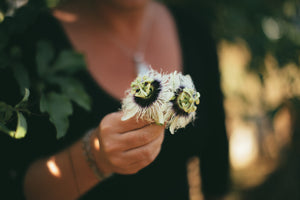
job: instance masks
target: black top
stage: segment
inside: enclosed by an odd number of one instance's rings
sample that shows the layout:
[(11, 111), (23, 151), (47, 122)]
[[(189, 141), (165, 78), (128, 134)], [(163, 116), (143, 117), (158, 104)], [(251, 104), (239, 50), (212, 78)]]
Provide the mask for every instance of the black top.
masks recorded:
[[(188, 200), (188, 189), (186, 164), (189, 157), (196, 155), (200, 158), (202, 185), (205, 194), (214, 196), (224, 194), (228, 188), (228, 143), (224, 124), (225, 118), (224, 113), (215, 43), (211, 37), (208, 26), (192, 16), (188, 11), (169, 7), (177, 25), (183, 56), (184, 73), (191, 75), (197, 90), (201, 93), (200, 103), (197, 110), (197, 118), (195, 122), (171, 135), (167, 130), (161, 151), (156, 160), (150, 165), (134, 175), (115, 175), (95, 187), (81, 199), (92, 199), (96, 197), (100, 199), (121, 200), (119, 199), (138, 200), (162, 200), (171, 199)], [(70, 127), (66, 136), (60, 140), (56, 140), (55, 128), (48, 121), (45, 116), (33, 115), (28, 118), (28, 133), (25, 139), (19, 140), (12, 139), (4, 134), (0, 133), (0, 153), (1, 157), (0, 172), (0, 180), (3, 192), (9, 192), (10, 199), (14, 199), (12, 195), (16, 195), (15, 199), (21, 199), (22, 179), (29, 164), (34, 160), (42, 156), (56, 152), (82, 136), (88, 130), (98, 125), (100, 121), (106, 114), (117, 111), (121, 106), (120, 102), (109, 95), (97, 85), (87, 71), (76, 76), (82, 81), (93, 102), (91, 112), (86, 111), (74, 105), (74, 112), (70, 119)], [(36, 42), (42, 39), (46, 39), (52, 43), (57, 51), (73, 48), (70, 43), (59, 22), (48, 13), (42, 13), (25, 34), (21, 33), (16, 42), (24, 47), (26, 55), (24, 62), (28, 68), (35, 66), (35, 50)], [(0, 90), (7, 88), (2, 84), (9, 76), (0, 73)], [(11, 85), (10, 92), (18, 86)], [(38, 107), (38, 103), (33, 101), (33, 105)]]

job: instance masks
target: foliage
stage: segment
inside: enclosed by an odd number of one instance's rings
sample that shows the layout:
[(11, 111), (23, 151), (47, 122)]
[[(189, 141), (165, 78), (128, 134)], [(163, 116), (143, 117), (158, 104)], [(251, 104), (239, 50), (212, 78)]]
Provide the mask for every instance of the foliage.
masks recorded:
[[(55, 125), (57, 132), (57, 138), (63, 137), (67, 131), (69, 125), (68, 118), (73, 112), (71, 101), (73, 101), (86, 110), (90, 110), (90, 100), (81, 83), (72, 77), (73, 74), (80, 70), (84, 69), (85, 63), (82, 55), (72, 51), (61, 51), (57, 58), (53, 62), (54, 56), (54, 50), (50, 43), (43, 41), (39, 41), (37, 48), (36, 60), (37, 66), (37, 72), (41, 81), (38, 86), (41, 95), (40, 104), (40, 111), (43, 112), (48, 113), (50, 121)], [(60, 92), (57, 92), (50, 87), (57, 86)]]
[[(40, 114), (44, 113), (49, 116), (49, 121), (55, 126), (57, 133), (56, 135), (58, 139), (62, 137), (66, 134), (69, 124), (68, 117), (73, 113), (73, 106), (72, 102), (78, 105), (86, 110), (90, 110), (91, 101), (82, 84), (76, 79), (72, 77), (79, 71), (85, 69), (85, 62), (84, 57), (80, 54), (71, 50), (64, 50), (56, 54), (55, 49), (49, 41), (43, 40), (37, 42), (35, 58), (35, 68), (36, 77), (29, 73), (30, 66), (24, 65), (24, 53), (21, 45), (14, 43), (15, 38), (18, 37), (17, 33), (22, 33), (36, 18), (39, 12), (48, 7), (41, 1), (36, 1), (32, 0), (25, 6), (21, 8), (15, 7), (10, 7), (6, 4), (6, 9), (0, 9), (6, 16), (4, 20), (0, 25), (0, 73), (12, 72), (14, 80), (19, 86), (21, 95), (24, 95), (23, 99), (16, 105), (12, 106), (12, 102), (6, 102), (0, 99), (0, 132), (6, 133), (12, 137), (19, 139), (25, 137), (27, 129), (26, 117), (30, 117), (33, 113), (34, 108), (29, 106), (35, 100), (29, 99), (29, 91), (36, 93), (35, 97), (39, 99), (40, 104), (39, 109)], [(7, 127), (13, 127), (16, 126), (16, 132)], [(4, 96), (3, 91), (0, 91), (0, 94)], [(14, 120), (16, 115), (17, 121)]]
[[(23, 98), (18, 104), (13, 107), (9, 105), (4, 102), (0, 101), (0, 131), (4, 132), (5, 133), (14, 138), (18, 139), (23, 138), (26, 134), (27, 129), (27, 125), (26, 120), (22, 112), (29, 112), (26, 107), (27, 102), (29, 97), (29, 90), (25, 88), (25, 93)], [(6, 125), (6, 123), (10, 121), (14, 115), (14, 112), (17, 116), (17, 126), (15, 131), (10, 130)]]

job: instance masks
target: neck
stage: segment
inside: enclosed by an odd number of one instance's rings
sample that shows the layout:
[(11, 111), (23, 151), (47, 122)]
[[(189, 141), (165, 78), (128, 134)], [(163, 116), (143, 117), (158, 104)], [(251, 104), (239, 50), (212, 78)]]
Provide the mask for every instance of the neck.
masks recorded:
[(140, 37), (144, 28), (145, 24), (149, 22), (150, 17), (149, 13), (150, 11), (151, 3), (149, 2), (139, 6), (133, 7), (123, 7), (104, 1), (95, 1), (96, 5), (96, 10), (99, 22), (103, 29), (108, 31), (114, 34), (128, 39), (133, 38), (131, 39), (135, 40)]
[[(153, 21), (153, 11), (154, 3), (150, 0), (73, 0), (68, 3), (62, 5), (54, 11), (54, 15), (63, 21), (73, 22), (85, 26), (89, 22), (90, 27), (94, 27), (94, 30), (99, 34), (109, 38), (121, 46), (134, 50), (141, 51), (145, 48)], [(135, 2), (131, 4), (127, 2)], [(74, 20), (67, 20), (72, 18)]]
[(78, 19), (73, 21), (78, 21), (86, 19), (88, 17), (90, 21), (92, 17), (99, 25), (99, 23), (112, 31), (121, 32), (127, 29), (135, 33), (141, 27), (149, 13), (151, 5), (152, 5), (151, 0), (141, 0), (142, 3), (136, 3), (132, 5), (123, 3), (127, 1), (129, 2), (135, 0), (119, 0), (119, 3), (115, 2), (114, 4), (114, 0), (72, 0), (62, 4), (54, 9), (54, 12), (58, 11), (73, 15)]

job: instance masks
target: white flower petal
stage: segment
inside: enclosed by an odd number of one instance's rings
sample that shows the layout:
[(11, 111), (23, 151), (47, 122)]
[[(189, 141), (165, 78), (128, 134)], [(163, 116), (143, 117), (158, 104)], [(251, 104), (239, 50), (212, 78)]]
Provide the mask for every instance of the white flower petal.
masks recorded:
[(132, 108), (134, 109), (128, 110), (128, 112), (124, 112), (124, 113), (121, 119), (123, 121), (125, 121), (131, 118), (137, 114), (138, 113), (138, 109), (140, 108), (137, 107)]

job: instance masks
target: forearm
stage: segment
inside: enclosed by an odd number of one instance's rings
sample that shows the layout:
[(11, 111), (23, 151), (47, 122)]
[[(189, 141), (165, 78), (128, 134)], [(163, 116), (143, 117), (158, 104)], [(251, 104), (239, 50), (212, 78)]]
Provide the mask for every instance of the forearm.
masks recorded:
[(24, 186), (24, 192), (27, 199), (41, 199), (45, 200), (50, 199), (61, 199), (65, 200), (72, 199), (77, 199), (81, 195), (85, 193), (94, 186), (100, 181), (95, 175), (89, 166), (84, 155), (82, 147), (82, 143), (81, 140), (75, 143), (71, 146), (56, 154), (48, 158), (38, 160), (31, 165), (28, 170), (25, 177)]
[(103, 118), (98, 128), (87, 134), (88, 138), (85, 137), (68, 148), (48, 158), (39, 160), (33, 163), (29, 168), (25, 177), (24, 188), (24, 192), (27, 199), (41, 199), (45, 200), (49, 199), (66, 200), (76, 199), (94, 186), (112, 173), (127, 174), (133, 174), (147, 166), (156, 158), (160, 151), (164, 136), (165, 127), (144, 121), (137, 121), (134, 117), (125, 121), (121, 120), (124, 113), (120, 112), (110, 114)]

